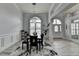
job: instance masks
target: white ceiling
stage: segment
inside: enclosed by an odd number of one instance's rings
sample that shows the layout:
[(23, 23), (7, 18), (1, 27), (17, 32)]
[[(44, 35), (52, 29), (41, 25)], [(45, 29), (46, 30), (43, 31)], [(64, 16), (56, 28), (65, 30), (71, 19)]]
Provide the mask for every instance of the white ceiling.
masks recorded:
[(28, 13), (44, 13), (48, 12), (50, 8), (52, 3), (36, 3), (36, 5), (32, 5), (32, 3), (19, 3), (17, 4), (18, 6), (23, 12)]
[(76, 4), (71, 8), (64, 12), (67, 13), (71, 13), (77, 11), (79, 11), (79, 4), (78, 3)]

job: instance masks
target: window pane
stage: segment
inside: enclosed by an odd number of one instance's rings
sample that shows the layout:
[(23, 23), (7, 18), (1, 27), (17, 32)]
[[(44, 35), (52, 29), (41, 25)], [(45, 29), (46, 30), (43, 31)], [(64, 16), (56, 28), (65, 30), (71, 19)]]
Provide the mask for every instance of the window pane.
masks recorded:
[(33, 32), (35, 32), (35, 24), (34, 23), (30, 23), (30, 35), (33, 35)]
[(41, 33), (41, 23), (36, 23), (36, 31), (39, 39), (40, 38), (42, 37), (40, 37)]
[(73, 29), (70, 31), (73, 31), (73, 35), (78, 35), (78, 24), (77, 23), (73, 23), (73, 25), (71, 29)]
[(74, 27), (74, 23), (72, 23), (71, 26), (71, 34), (74, 35), (74, 30), (73, 32)]
[(30, 23), (30, 29), (34, 29), (35, 31), (35, 24), (34, 23)]
[(41, 22), (41, 20), (36, 20), (36, 22)]
[(31, 19), (30, 22), (33, 22)]
[(79, 22), (79, 20), (74, 20), (74, 22)]
[(41, 31), (41, 23), (36, 23), (36, 29), (40, 29)]
[(74, 31), (73, 30), (71, 31), (72, 35), (74, 35)]
[(61, 24), (61, 21), (58, 19), (54, 19), (53, 24)]
[(78, 22), (76, 25), (76, 30), (78, 36)]
[(55, 32), (58, 32), (58, 26), (55, 26), (54, 29)]
[(36, 31), (31, 29), (30, 31), (30, 35), (34, 35), (32, 34)]
[(56, 24), (56, 19), (54, 19), (53, 24)]
[(40, 37), (41, 33), (41, 30), (36, 30), (38, 37), (38, 38), (42, 38)]
[(57, 20), (57, 24), (61, 24), (61, 21), (59, 20)]

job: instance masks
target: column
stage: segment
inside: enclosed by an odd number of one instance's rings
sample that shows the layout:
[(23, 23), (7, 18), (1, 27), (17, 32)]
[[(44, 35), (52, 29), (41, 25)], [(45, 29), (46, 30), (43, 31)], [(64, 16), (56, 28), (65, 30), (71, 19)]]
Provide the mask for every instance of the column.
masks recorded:
[(53, 43), (53, 34), (52, 25), (52, 21), (50, 19), (50, 23), (48, 29), (49, 27), (49, 39), (50, 43)]
[(66, 31), (67, 29), (66, 37), (67, 35), (67, 39), (71, 39), (71, 19), (70, 18), (71, 14), (67, 14), (67, 16), (65, 20), (67, 28)]

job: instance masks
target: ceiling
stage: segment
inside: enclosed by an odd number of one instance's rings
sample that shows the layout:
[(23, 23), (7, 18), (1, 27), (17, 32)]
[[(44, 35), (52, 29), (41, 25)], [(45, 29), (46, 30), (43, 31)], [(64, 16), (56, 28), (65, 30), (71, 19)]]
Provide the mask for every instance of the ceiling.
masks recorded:
[(36, 5), (32, 5), (32, 3), (17, 3), (18, 7), (25, 13), (44, 13), (48, 12), (52, 3), (36, 3)]
[(78, 3), (76, 4), (71, 8), (64, 12), (67, 13), (71, 13), (77, 11), (79, 11), (79, 4)]

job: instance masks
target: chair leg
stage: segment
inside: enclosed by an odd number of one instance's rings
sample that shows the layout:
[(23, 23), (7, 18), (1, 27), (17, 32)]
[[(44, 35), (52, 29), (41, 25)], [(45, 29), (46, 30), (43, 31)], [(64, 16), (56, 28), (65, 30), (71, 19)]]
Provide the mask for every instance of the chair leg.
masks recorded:
[(43, 48), (43, 42), (42, 44), (42, 50)]
[(27, 44), (27, 52), (28, 50), (28, 42)]
[(41, 41), (41, 44), (43, 50), (43, 41)]
[(30, 44), (30, 49), (29, 53), (31, 54), (31, 48), (32, 46)]
[(36, 53), (38, 53), (38, 46), (36, 46)]
[(23, 42), (22, 44), (22, 51), (23, 49)]
[(39, 52), (41, 47), (40, 43), (39, 42)]

